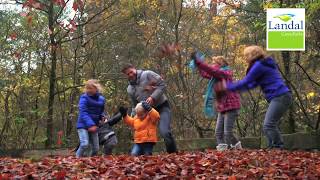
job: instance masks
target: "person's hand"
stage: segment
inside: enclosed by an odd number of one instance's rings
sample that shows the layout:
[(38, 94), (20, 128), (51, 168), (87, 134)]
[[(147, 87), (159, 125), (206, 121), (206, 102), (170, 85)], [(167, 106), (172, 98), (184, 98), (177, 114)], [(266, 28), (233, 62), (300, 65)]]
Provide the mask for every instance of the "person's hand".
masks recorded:
[(107, 118), (105, 118), (103, 122), (103, 123), (107, 123), (109, 119)]
[(106, 116), (102, 116), (101, 120), (99, 121), (99, 125), (101, 125), (105, 123), (106, 121), (107, 123), (107, 119), (108, 120)]
[(148, 103), (145, 101), (140, 102), (142, 103), (142, 106), (148, 113), (152, 108), (149, 103)]
[(227, 90), (227, 84), (225, 79), (223, 79), (222, 82), (222, 90), (225, 91)]
[(195, 51), (191, 53), (190, 58), (194, 60), (196, 60), (198, 58), (196, 57), (197, 51)]
[(91, 132), (96, 132), (98, 127), (96, 126), (90, 126), (92, 127), (88, 128), (88, 131)]
[(123, 118), (124, 117), (128, 114), (127, 113), (128, 108), (121, 106), (119, 107), (119, 111)]
[(154, 103), (154, 99), (152, 97), (148, 97), (150, 98), (146, 98), (148, 99), (144, 102), (146, 102), (150, 105), (153, 105)]
[(224, 92), (228, 89), (227, 88), (226, 81), (223, 79), (222, 81), (218, 82), (215, 84), (214, 89), (217, 93)]
[(194, 59), (195, 64), (198, 66), (200, 64), (200, 60), (198, 56), (198, 52), (197, 51), (193, 51), (195, 52), (192, 52), (190, 57), (193, 61)]

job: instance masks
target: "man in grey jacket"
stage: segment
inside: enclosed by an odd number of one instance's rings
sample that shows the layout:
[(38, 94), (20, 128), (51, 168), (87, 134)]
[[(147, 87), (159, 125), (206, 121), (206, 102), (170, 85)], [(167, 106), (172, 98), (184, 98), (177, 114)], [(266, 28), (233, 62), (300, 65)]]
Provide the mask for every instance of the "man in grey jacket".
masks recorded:
[(165, 141), (166, 149), (168, 153), (172, 153), (177, 152), (176, 144), (171, 132), (170, 124), (171, 120), (171, 111), (169, 103), (167, 98), (164, 92), (166, 88), (166, 85), (161, 76), (154, 72), (149, 70), (138, 70), (131, 64), (125, 64), (122, 68), (122, 72), (127, 76), (129, 83), (127, 91), (132, 101), (134, 108), (139, 101), (145, 101), (148, 103), (158, 111), (160, 115), (159, 130), (160, 134)]

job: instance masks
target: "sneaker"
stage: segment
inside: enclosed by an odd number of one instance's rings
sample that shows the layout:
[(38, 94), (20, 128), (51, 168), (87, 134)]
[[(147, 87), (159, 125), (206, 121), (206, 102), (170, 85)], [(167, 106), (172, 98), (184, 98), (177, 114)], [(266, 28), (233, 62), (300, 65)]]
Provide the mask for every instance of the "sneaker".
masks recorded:
[(240, 141), (238, 141), (235, 145), (231, 145), (231, 149), (239, 149), (237, 150), (242, 149), (243, 149)]
[(218, 144), (218, 146), (216, 146), (216, 149), (219, 151), (224, 151), (228, 149), (228, 145), (226, 144)]

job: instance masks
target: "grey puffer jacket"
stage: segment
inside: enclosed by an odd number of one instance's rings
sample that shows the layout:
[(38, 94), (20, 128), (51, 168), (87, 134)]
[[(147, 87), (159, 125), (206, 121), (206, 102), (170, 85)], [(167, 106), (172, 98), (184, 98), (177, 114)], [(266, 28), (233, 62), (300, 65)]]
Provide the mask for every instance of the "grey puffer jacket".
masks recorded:
[(161, 76), (154, 72), (149, 70), (137, 70), (137, 77), (135, 81), (129, 81), (129, 85), (127, 89), (127, 91), (132, 101), (134, 107), (138, 102), (145, 100), (149, 97), (153, 98), (155, 102), (154, 101), (153, 107), (156, 107), (164, 103), (167, 99), (166, 94), (165, 96), (164, 92), (166, 88), (166, 85), (164, 81), (161, 77)]
[(98, 130), (99, 142), (100, 145), (105, 144), (103, 143), (111, 137), (115, 135), (115, 133), (112, 128), (112, 126), (116, 124), (122, 119), (122, 115), (118, 112), (107, 121), (107, 123), (102, 124), (99, 128)]

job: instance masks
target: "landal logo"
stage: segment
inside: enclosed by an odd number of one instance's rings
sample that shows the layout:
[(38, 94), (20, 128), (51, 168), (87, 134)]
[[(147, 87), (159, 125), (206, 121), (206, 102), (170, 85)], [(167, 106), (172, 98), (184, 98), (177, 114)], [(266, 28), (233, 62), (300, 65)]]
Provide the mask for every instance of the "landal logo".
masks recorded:
[(278, 18), (283, 21), (286, 22), (290, 21), (292, 18), (293, 17), (296, 15), (292, 14), (281, 14), (283, 15), (274, 16), (274, 18)]
[(298, 50), (303, 51), (305, 50), (305, 9), (301, 8), (273, 8), (271, 9), (267, 9), (267, 50), (278, 50), (282, 51), (283, 50), (294, 51)]

